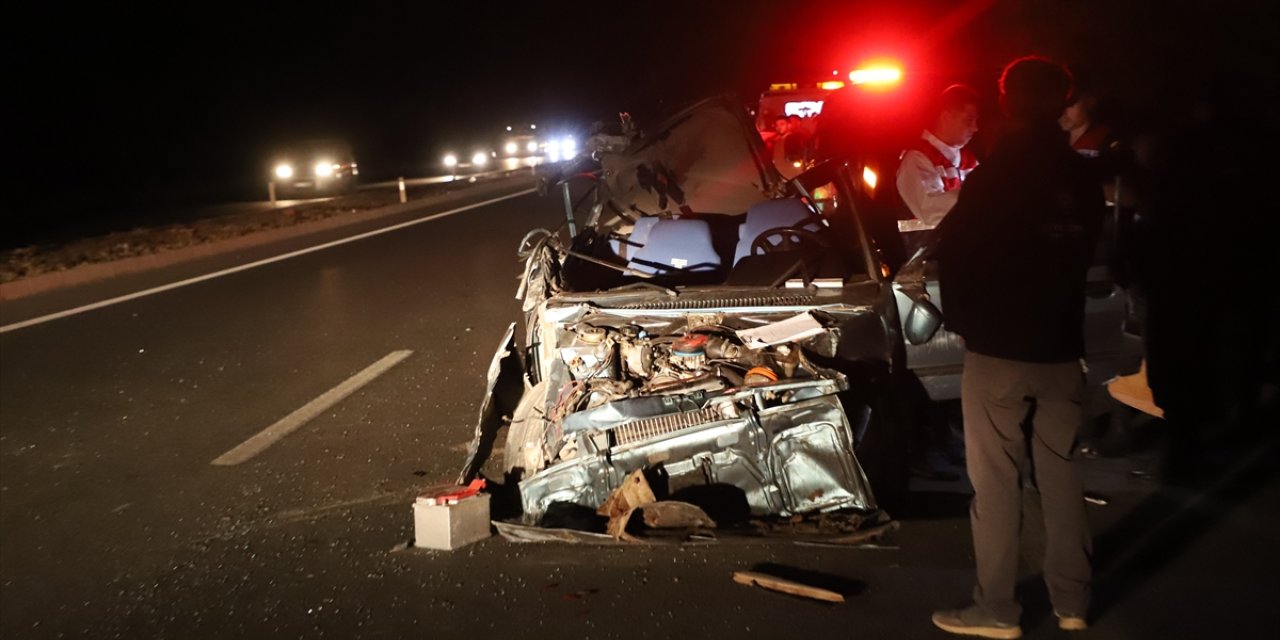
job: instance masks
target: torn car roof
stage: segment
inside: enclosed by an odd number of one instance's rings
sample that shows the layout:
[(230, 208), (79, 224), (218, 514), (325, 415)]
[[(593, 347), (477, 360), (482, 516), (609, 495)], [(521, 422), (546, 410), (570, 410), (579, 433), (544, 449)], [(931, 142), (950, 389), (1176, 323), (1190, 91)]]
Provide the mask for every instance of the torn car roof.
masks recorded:
[(702, 101), (680, 112), (620, 152), (601, 152), (600, 160), (611, 199), (618, 208), (644, 215), (685, 212), (739, 214), (755, 203), (771, 198), (784, 180), (764, 158), (763, 143), (743, 108), (725, 96)]

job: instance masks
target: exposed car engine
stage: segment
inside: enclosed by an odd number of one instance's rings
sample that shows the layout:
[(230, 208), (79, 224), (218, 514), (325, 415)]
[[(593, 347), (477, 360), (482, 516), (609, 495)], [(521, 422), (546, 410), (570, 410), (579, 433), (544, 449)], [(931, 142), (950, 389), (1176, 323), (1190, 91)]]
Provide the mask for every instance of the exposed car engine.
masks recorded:
[(800, 348), (791, 343), (757, 351), (746, 348), (730, 329), (710, 327), (699, 328), (682, 335), (652, 336), (639, 326), (629, 325), (615, 329), (584, 324), (575, 327), (573, 345), (561, 349), (561, 357), (580, 386), (558, 403), (555, 417), (562, 418), (577, 410), (596, 407), (606, 402), (637, 395), (661, 395), (718, 390), (754, 383), (775, 382), (780, 379), (820, 377), (819, 369), (805, 360)]

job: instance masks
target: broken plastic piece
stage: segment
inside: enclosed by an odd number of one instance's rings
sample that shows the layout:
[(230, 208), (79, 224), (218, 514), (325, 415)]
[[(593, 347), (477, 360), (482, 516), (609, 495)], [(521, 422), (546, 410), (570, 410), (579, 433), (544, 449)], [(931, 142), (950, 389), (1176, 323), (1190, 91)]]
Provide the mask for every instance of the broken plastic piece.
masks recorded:
[(678, 501), (660, 501), (647, 504), (640, 507), (645, 525), (651, 528), (716, 528), (716, 524), (706, 513), (703, 509), (695, 505)]
[(823, 333), (825, 329), (810, 313), (805, 312), (782, 321), (747, 330), (737, 331), (738, 336), (748, 348), (755, 350), (774, 345), (797, 341)]
[(623, 538), (626, 526), (633, 512), (639, 507), (656, 502), (656, 498), (644, 476), (642, 470), (636, 470), (627, 476), (622, 483), (597, 510), (597, 514), (609, 518), (607, 533), (615, 539)]

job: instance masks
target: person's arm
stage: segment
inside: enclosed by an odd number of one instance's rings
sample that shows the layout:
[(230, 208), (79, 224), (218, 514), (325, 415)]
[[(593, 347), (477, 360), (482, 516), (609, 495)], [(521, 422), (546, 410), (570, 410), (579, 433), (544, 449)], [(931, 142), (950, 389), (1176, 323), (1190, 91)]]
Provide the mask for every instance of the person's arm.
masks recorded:
[(955, 204), (960, 190), (945, 192), (941, 174), (924, 154), (915, 150), (905, 152), (897, 173), (896, 182), (901, 197), (914, 216), (928, 224), (933, 225), (939, 224)]

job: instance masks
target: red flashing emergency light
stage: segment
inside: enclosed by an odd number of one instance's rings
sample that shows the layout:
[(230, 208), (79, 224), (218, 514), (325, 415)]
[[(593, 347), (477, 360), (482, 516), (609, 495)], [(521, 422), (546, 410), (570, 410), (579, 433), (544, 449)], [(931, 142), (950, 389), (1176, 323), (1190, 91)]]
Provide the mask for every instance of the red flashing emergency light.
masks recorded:
[(902, 69), (895, 66), (876, 66), (857, 69), (849, 73), (850, 81), (855, 85), (867, 85), (885, 87), (901, 82), (903, 75)]

